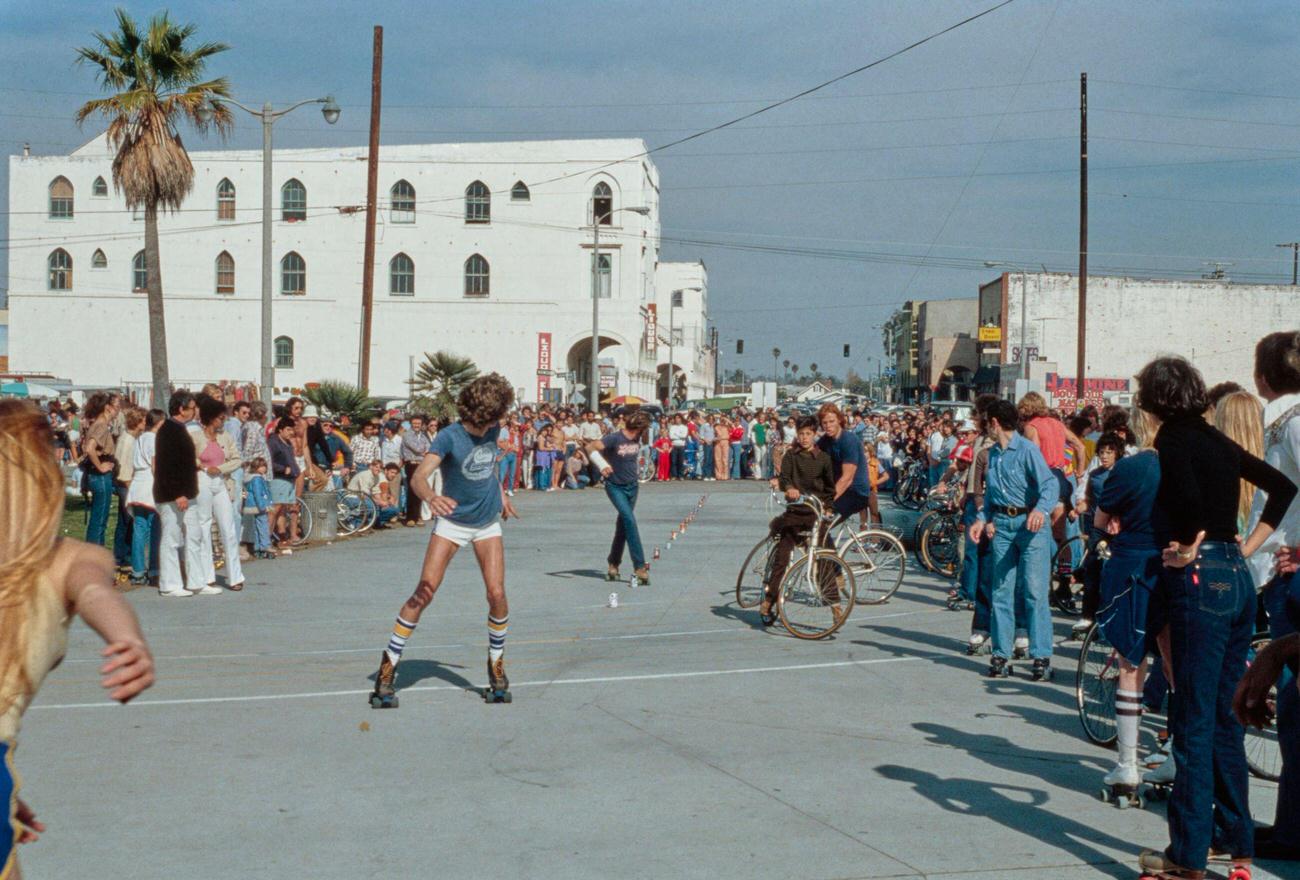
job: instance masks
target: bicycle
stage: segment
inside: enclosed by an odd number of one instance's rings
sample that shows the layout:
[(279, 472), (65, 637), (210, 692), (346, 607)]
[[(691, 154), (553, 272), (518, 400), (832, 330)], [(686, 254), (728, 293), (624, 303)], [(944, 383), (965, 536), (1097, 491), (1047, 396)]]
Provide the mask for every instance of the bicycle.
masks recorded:
[[(918, 520), (913, 531), (914, 553), (922, 568), (949, 578), (957, 577), (963, 544), (960, 512), (955, 503), (959, 490), (958, 485), (938, 486), (928, 494), (924, 506), (926, 510)], [(930, 540), (933, 548), (927, 548), (927, 533), (936, 532)]]
[(646, 483), (655, 479), (657, 471), (657, 450), (648, 445), (641, 445), (638, 457), (638, 483)]
[(905, 463), (895, 485), (893, 492), (893, 499), (896, 504), (907, 509), (918, 510), (923, 506), (928, 495), (928, 478), (925, 466), (917, 460), (909, 459)]
[(848, 618), (856, 599), (854, 576), (851, 566), (834, 550), (817, 544), (819, 538), (825, 534), (830, 520), (819, 500), (812, 496), (804, 496), (790, 504), (805, 504), (812, 509), (816, 517), (814, 526), (804, 534), (801, 556), (796, 560), (793, 556), (777, 592), (777, 617), (789, 633), (797, 638), (811, 640), (826, 638), (840, 628)]
[[(906, 569), (906, 551), (898, 536), (881, 524), (855, 530), (846, 520), (842, 519), (829, 528), (833, 533), (832, 545), (835, 551), (852, 569), (856, 586), (855, 604), (884, 604), (901, 585)], [(770, 569), (770, 557), (775, 549), (776, 539), (769, 535), (760, 540), (747, 556), (738, 575), (736, 589), (737, 603), (742, 608), (756, 607), (761, 601), (763, 584)], [(778, 492), (772, 491), (769, 500), (783, 500)], [(791, 567), (795, 561), (792, 555)]]
[(373, 527), (378, 517), (378, 509), (373, 500), (368, 494), (353, 490), (337, 489), (337, 511), (339, 535), (346, 536), (364, 533)]
[[(299, 547), (307, 543), (312, 528), (313, 520), (310, 509), (303, 498), (298, 498), (295, 504), (298, 514), (298, 533), (295, 539), (287, 539), (279, 534), (272, 527), (272, 542), (278, 546)], [(291, 522), (289, 515), (285, 513), (286, 524)]]
[[(1116, 743), (1115, 698), (1120, 667), (1118, 652), (1106, 642), (1099, 625), (1093, 624), (1082, 642), (1076, 680), (1076, 701), (1085, 736), (1092, 742), (1103, 747), (1111, 747)], [(1245, 745), (1248, 769), (1253, 776), (1268, 781), (1280, 780), (1281, 755), (1275, 726), (1271, 723), (1267, 729), (1246, 728)], [(1248, 663), (1271, 641), (1267, 632), (1257, 632), (1253, 638), (1247, 655)], [(1276, 687), (1269, 694), (1270, 704), (1276, 699)]]

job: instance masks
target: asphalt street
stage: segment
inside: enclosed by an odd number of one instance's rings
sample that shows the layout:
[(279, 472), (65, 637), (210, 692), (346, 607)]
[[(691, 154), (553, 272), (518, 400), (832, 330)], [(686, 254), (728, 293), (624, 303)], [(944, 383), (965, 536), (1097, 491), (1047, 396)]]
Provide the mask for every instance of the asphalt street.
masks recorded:
[[(963, 656), (969, 617), (945, 609), (946, 583), (911, 568), (902, 589), (887, 605), (858, 607), (834, 639), (811, 643), (759, 628), (756, 613), (736, 609), (732, 591), (741, 558), (766, 528), (765, 494), (756, 483), (645, 486), (637, 509), (646, 544), (662, 548), (647, 588), (602, 579), (614, 514), (602, 491), (519, 493), (520, 520), (507, 526), (507, 580), (511, 611), (507, 661), (515, 698), (511, 705), (485, 705), (476, 691), (485, 682), (486, 608), (472, 553), (462, 552), (410, 641), (398, 673), (399, 710), (372, 711), (366, 697), (394, 616), (414, 585), (429, 530), (396, 529), (249, 565), (244, 592), (166, 601), (150, 590), (130, 593), (157, 660), (159, 683), (130, 707), (110, 705), (97, 687), (98, 639), (77, 624), (67, 658), (46, 683), (25, 721), (17, 757), (24, 796), (50, 828), (41, 841), (21, 850), (27, 877), (235, 878), (808, 878), (1135, 877), (1138, 850), (1167, 843), (1164, 804), (1123, 812), (1098, 800), (1099, 781), (1114, 755), (1085, 741), (1074, 706), (1075, 647), (1061, 645), (1056, 682), (1031, 683), (1023, 667), (1009, 681), (984, 679), (985, 659)], [(1271, 818), (1275, 786), (1253, 780), (1250, 793), (1256, 815)], [(709, 493), (690, 530), (666, 550), (667, 535)]]

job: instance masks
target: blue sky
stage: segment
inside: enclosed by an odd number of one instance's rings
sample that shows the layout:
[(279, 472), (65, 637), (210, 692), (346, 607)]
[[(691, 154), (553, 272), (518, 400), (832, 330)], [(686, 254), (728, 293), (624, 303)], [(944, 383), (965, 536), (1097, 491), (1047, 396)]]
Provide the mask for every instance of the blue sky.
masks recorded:
[[(1273, 244), (1300, 239), (1300, 195), (1295, 192), (1300, 126), (1300, 5), (1292, 3), (1155, 3), (1018, 0), (1000, 11), (878, 67), (738, 127), (656, 154), (663, 185), (664, 258), (703, 258), (709, 266), (712, 310), (723, 340), (723, 368), (769, 369), (774, 345), (800, 365), (865, 372), (880, 350), (878, 326), (903, 299), (969, 297), (993, 274), (980, 261), (1007, 260), (1059, 269), (1078, 266), (1078, 76), (1089, 72), (1091, 270), (1194, 274), (1218, 259), (1240, 280), (1290, 281), (1290, 255)], [(276, 127), (278, 146), (359, 145), (366, 139), (371, 26), (385, 25), (384, 144), (619, 134), (659, 145), (855, 68), (994, 3), (962, 0), (891, 2), (420, 3), (288, 2), (170, 4), (173, 19), (197, 23), (200, 37), (232, 44), (211, 66), (246, 103), (335, 93), (345, 110), (333, 129), (304, 112)], [(91, 72), (73, 64), (74, 48), (113, 23), (110, 8), (100, 3), (19, 4), (0, 4), (0, 55), (7, 63), (0, 89), (0, 149), (15, 154), (28, 139), (37, 153), (64, 153), (89, 136), (70, 121), (77, 105), (96, 92)], [(261, 142), (252, 119), (240, 118), (230, 146), (252, 147)], [(124, 5), (139, 18), (164, 7), (131, 2)], [(745, 339), (746, 356), (734, 356), (735, 339)], [(192, 149), (211, 146), (187, 133)]]

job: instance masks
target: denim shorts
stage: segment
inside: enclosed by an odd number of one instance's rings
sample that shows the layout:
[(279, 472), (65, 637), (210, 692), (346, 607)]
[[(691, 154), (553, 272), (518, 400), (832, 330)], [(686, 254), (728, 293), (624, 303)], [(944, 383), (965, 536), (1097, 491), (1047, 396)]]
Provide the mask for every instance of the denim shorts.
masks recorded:
[(1154, 648), (1155, 638), (1162, 626), (1163, 616), (1157, 613), (1161, 603), (1153, 600), (1161, 577), (1163, 565), (1159, 550), (1113, 550), (1111, 558), (1102, 565), (1100, 587), (1100, 605), (1097, 615), (1097, 622), (1107, 641), (1132, 665), (1139, 665)]

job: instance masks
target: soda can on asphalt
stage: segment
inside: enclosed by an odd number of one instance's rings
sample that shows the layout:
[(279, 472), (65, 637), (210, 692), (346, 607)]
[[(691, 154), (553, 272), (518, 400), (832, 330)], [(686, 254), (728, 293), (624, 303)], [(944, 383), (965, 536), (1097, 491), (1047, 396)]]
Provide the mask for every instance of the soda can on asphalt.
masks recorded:
[(619, 600), (618, 599), (618, 594), (615, 592), (610, 592), (608, 599), (608, 608), (617, 608)]

